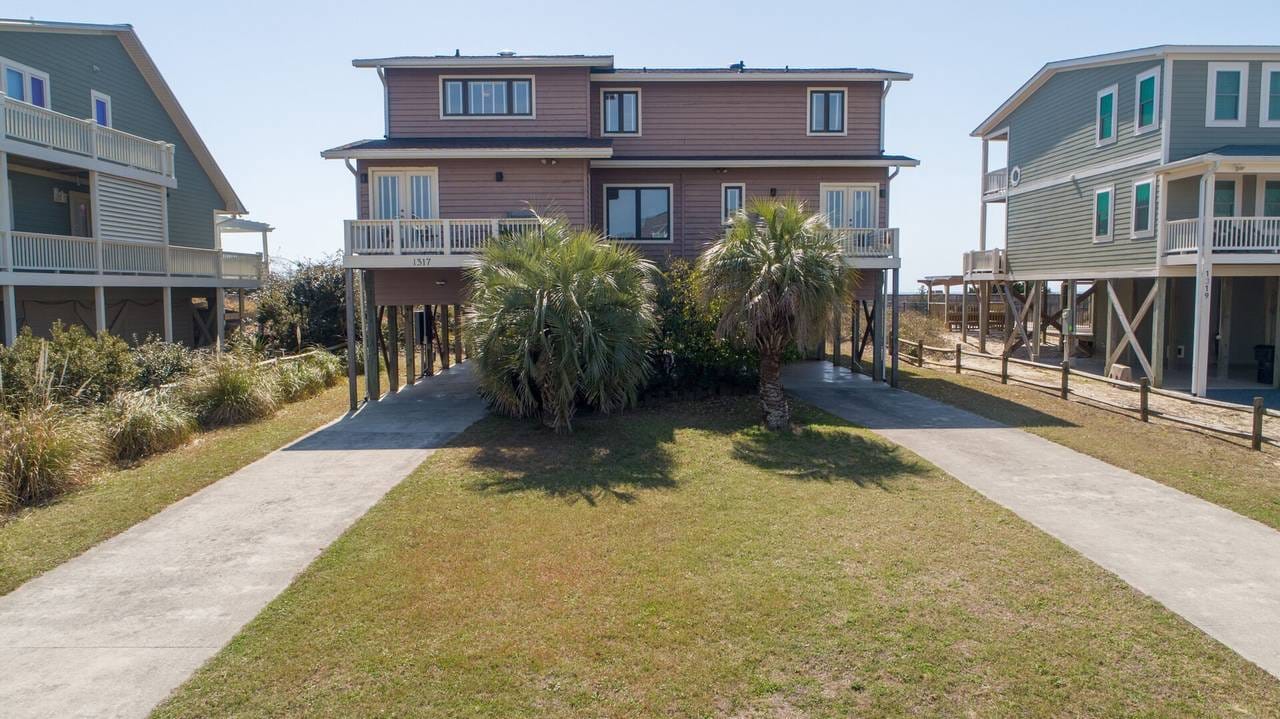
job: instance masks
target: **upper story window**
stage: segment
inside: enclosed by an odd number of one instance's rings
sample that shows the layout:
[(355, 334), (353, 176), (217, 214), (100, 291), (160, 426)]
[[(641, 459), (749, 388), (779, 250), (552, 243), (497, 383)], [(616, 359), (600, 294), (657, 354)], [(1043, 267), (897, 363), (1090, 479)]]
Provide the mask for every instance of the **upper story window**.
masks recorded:
[(1154, 232), (1154, 205), (1153, 198), (1154, 180), (1146, 179), (1133, 184), (1131, 213), (1132, 221), (1132, 238), (1150, 237)]
[(1260, 127), (1280, 127), (1280, 63), (1273, 62), (1269, 63), (1263, 63), (1261, 79), (1261, 103), (1259, 123)]
[(1206, 97), (1206, 126), (1229, 127), (1244, 127), (1247, 108), (1248, 76), (1248, 63), (1210, 62), (1208, 66), (1208, 81)]
[(1116, 139), (1117, 120), (1116, 115), (1116, 104), (1118, 88), (1115, 84), (1097, 93), (1095, 120), (1095, 144), (1099, 147), (1114, 143)]
[(1112, 227), (1114, 187), (1095, 189), (1094, 202), (1093, 240), (1098, 242), (1111, 240), (1112, 236)]
[(633, 241), (665, 242), (671, 240), (671, 186), (629, 186), (605, 185), (605, 224), (609, 238)]
[(1215, 180), (1213, 199), (1213, 217), (1236, 217), (1238, 204), (1237, 199), (1237, 184), (1235, 180)]
[(45, 108), (49, 108), (49, 78), (48, 74), (27, 66), (0, 57), (0, 71), (2, 71), (4, 92), (8, 97)]
[(640, 91), (636, 89), (602, 90), (602, 133), (612, 135), (640, 135)]
[(1261, 213), (1263, 217), (1280, 217), (1280, 179), (1267, 179), (1261, 183), (1259, 188)]
[(745, 204), (745, 184), (741, 183), (722, 184), (722, 222), (729, 222), (736, 213), (742, 210)]
[(1159, 123), (1159, 79), (1160, 71), (1158, 67), (1152, 69), (1137, 76), (1135, 87), (1135, 101), (1134, 134), (1140, 134), (1155, 129)]
[(810, 88), (808, 94), (808, 134), (845, 134), (846, 116), (846, 94), (844, 89), (816, 88)]
[(99, 125), (106, 127), (112, 127), (111, 97), (105, 94), (95, 91), (91, 91), (91, 99), (94, 121)]
[(533, 117), (533, 82), (531, 78), (509, 79), (469, 79), (443, 79), (442, 114), (446, 117), (504, 117), (508, 116)]

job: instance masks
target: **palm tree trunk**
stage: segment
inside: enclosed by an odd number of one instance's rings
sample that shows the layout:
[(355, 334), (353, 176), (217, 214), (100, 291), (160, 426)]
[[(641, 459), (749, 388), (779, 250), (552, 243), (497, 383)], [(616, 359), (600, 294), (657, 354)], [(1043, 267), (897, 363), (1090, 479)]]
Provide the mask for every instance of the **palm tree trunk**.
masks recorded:
[(782, 362), (781, 352), (770, 350), (761, 351), (759, 386), (760, 401), (765, 417), (765, 424), (768, 429), (776, 431), (787, 429), (790, 425), (790, 408), (780, 378)]

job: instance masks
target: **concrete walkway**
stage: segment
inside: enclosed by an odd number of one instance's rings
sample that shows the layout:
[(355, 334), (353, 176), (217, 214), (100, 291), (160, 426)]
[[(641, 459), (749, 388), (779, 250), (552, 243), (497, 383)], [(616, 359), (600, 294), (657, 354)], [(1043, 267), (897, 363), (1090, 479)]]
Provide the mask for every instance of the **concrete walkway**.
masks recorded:
[(0, 598), (0, 715), (7, 717), (143, 717), (233, 637), (335, 539), (433, 451), (484, 414), (465, 363), (325, 427), (227, 477)]
[(1109, 570), (1271, 674), (1280, 677), (1280, 532), (1220, 507), (1022, 431), (992, 422), (954, 407), (876, 383), (825, 362), (805, 362), (786, 367), (783, 383), (792, 395), (876, 433), (912, 451)]

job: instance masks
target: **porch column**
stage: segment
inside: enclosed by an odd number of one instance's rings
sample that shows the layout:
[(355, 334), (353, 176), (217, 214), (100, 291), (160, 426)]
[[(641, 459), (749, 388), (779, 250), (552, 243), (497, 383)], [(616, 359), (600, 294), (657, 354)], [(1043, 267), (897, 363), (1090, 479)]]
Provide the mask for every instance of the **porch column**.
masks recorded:
[(3, 292), (4, 318), (4, 341), (7, 346), (13, 346), (16, 341), (18, 332), (17, 327), (16, 310), (15, 287), (12, 285), (3, 285)]
[(378, 335), (379, 331), (377, 307), (374, 295), (374, 274), (369, 270), (362, 270), (362, 280), (364, 299), (364, 337), (366, 392), (366, 401), (376, 401), (381, 397), (378, 344)]
[(1218, 339), (1216, 361), (1216, 377), (1221, 380), (1227, 379), (1229, 375), (1230, 349), (1231, 339), (1233, 278), (1223, 277), (1219, 280), (1218, 329)]
[(162, 307), (163, 329), (163, 338), (166, 343), (171, 343), (174, 341), (173, 318), (172, 288), (168, 286), (162, 287)]
[(404, 349), (406, 369), (405, 385), (410, 386), (414, 384), (416, 379), (416, 332), (413, 314), (413, 306), (403, 306), (404, 337)]
[(889, 380), (891, 386), (898, 387), (899, 358), (900, 349), (899, 344), (899, 330), (900, 326), (899, 317), (899, 269), (895, 267), (892, 271), (891, 302), (892, 319), (890, 339), (891, 343), (891, 368)]
[(95, 325), (95, 333), (101, 333), (107, 331), (105, 288), (100, 285), (94, 287)]
[[(11, 209), (7, 162), (7, 153), (0, 151), (0, 265), (7, 270), (12, 270), (12, 243), (9, 235), (12, 228), (10, 224)], [(3, 125), (3, 118), (0, 118), (0, 125)]]
[(987, 217), (987, 204), (983, 198), (985, 191), (985, 177), (989, 170), (989, 140), (982, 138), (982, 152), (979, 201), (980, 207), (980, 218), (979, 251), (986, 251)]
[(346, 268), (344, 272), (346, 349), (348, 387), (349, 401), (349, 411), (354, 412), (358, 405), (356, 359), (356, 324), (354, 281), (354, 270)]
[(873, 378), (877, 381), (885, 381), (885, 375), (885, 291), (886, 283), (885, 270), (878, 270), (876, 274), (876, 290), (874, 299), (873, 320)]
[(1213, 211), (1212, 202), (1215, 173), (1209, 172), (1201, 176), (1200, 193), (1200, 223), (1198, 243), (1193, 324), (1192, 361), (1192, 394), (1204, 397), (1208, 388), (1208, 368), (1210, 343), (1210, 314), (1212, 303), (1212, 259), (1210, 253), (1211, 243), (1210, 239)]
[(1163, 386), (1164, 372), (1166, 353), (1166, 330), (1168, 314), (1167, 299), (1167, 290), (1168, 278), (1158, 276), (1155, 280), (1155, 297), (1152, 312), (1152, 325), (1151, 354), (1150, 359), (1153, 375), (1151, 379), (1152, 385), (1158, 388)]
[(400, 307), (392, 305), (386, 308), (388, 346), (387, 346), (389, 385), (388, 392), (393, 394), (398, 392), (399, 388), (399, 324), (398, 317)]
[(215, 315), (216, 343), (217, 351), (221, 352), (225, 345), (225, 290), (220, 287), (215, 289)]

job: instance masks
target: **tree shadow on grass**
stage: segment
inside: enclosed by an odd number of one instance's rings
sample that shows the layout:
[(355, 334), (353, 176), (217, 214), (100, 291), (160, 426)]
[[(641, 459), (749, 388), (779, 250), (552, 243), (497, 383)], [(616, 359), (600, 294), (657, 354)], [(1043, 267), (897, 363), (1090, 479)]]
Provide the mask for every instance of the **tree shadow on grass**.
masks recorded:
[(1075, 427), (1075, 423), (1005, 398), (994, 393), (1002, 386), (995, 382), (992, 393), (969, 387), (961, 383), (919, 374), (904, 372), (902, 376), (901, 387), (910, 392), (966, 410), (972, 413), (1009, 426), (1021, 428), (1034, 427)]

